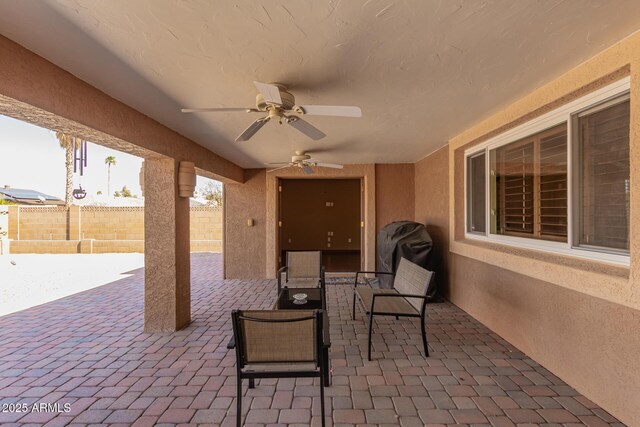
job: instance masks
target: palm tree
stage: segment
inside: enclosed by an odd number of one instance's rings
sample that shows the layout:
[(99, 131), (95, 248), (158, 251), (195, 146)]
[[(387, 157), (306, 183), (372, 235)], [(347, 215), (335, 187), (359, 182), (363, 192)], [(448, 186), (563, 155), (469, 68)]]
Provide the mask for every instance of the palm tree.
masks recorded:
[(116, 164), (116, 160), (115, 156), (109, 156), (105, 158), (105, 163), (108, 167), (108, 186), (107, 195), (110, 196), (110, 169), (112, 165), (115, 166)]
[(59, 142), (61, 148), (65, 149), (66, 182), (65, 195), (65, 206), (68, 207), (71, 205), (72, 196), (73, 192), (73, 147), (74, 137), (70, 136), (61, 132), (56, 132), (56, 136)]

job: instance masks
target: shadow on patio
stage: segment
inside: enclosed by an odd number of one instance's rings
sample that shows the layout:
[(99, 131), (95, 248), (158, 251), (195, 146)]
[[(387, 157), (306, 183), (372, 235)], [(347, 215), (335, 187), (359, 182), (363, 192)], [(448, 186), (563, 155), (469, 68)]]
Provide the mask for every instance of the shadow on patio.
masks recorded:
[[(232, 334), (230, 312), (232, 308), (271, 308), (275, 295), (275, 280), (221, 280), (221, 254), (193, 254), (192, 259), (192, 324), (183, 331), (169, 334), (143, 334), (143, 271), (137, 271), (131, 277), (50, 303), (0, 318), (0, 401), (4, 404), (31, 404), (43, 402), (60, 404), (61, 412), (0, 413), (2, 425), (44, 424), (51, 425), (123, 424), (128, 425), (186, 424), (235, 425), (235, 353), (225, 348)], [(351, 320), (351, 287), (332, 283), (328, 287), (328, 310), (331, 321), (333, 384), (326, 389), (328, 409), (334, 425), (485, 425), (502, 426), (525, 425), (622, 425), (604, 411), (452, 304), (446, 303), (428, 305), (427, 329), (432, 357), (423, 358), (418, 319), (391, 320), (377, 319), (372, 363), (366, 361), (367, 327), (362, 314)], [(319, 425), (319, 389), (311, 379), (261, 380), (255, 389), (245, 391), (246, 425)], [(70, 412), (64, 412), (63, 403), (71, 403)]]

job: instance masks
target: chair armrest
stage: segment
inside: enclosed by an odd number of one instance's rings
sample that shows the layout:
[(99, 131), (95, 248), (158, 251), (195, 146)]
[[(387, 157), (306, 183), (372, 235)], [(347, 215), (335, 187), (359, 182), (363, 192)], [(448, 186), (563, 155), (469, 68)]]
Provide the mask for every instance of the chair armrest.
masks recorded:
[(388, 275), (395, 276), (395, 273), (390, 272), (376, 271), (360, 271), (356, 272), (356, 273), (354, 285), (354, 288), (357, 287), (358, 283), (358, 279), (360, 274), (384, 274)]

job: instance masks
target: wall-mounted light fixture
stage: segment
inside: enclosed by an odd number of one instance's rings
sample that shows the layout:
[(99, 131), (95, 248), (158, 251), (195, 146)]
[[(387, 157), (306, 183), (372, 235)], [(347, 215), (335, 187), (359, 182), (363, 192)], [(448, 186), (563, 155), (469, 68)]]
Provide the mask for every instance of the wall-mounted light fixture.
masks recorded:
[(180, 161), (179, 166), (178, 181), (179, 197), (192, 197), (195, 189), (196, 181), (195, 166), (193, 162), (184, 161)]
[(251, 218), (247, 220), (247, 226), (249, 227), (253, 227), (255, 224), (255, 222), (253, 218)]

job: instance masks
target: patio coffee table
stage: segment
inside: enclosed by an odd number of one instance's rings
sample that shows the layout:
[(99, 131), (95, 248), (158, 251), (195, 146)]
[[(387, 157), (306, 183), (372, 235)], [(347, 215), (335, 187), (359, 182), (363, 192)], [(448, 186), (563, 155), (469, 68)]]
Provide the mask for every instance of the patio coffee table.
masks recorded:
[[(274, 305), (274, 309), (281, 310), (312, 310), (316, 309), (321, 310), (325, 310), (323, 298), (321, 289), (316, 287), (312, 288), (292, 288), (284, 287), (281, 291)], [(306, 302), (301, 304), (296, 302), (295, 298), (293, 296), (297, 294), (307, 294)]]
[[(330, 339), (329, 322), (329, 317), (324, 306), (324, 299), (320, 288), (292, 288), (284, 287), (281, 291), (274, 305), (274, 309), (279, 310), (323, 310), (323, 339), (324, 343), (323, 348), (323, 355), (325, 378), (324, 376), (325, 385), (330, 385), (330, 370), (329, 349), (331, 345)], [(306, 304), (296, 304), (293, 295), (300, 293), (307, 294)], [(227, 349), (235, 349), (235, 340), (233, 336), (227, 344)], [(253, 388), (253, 381), (250, 381), (250, 387)]]

